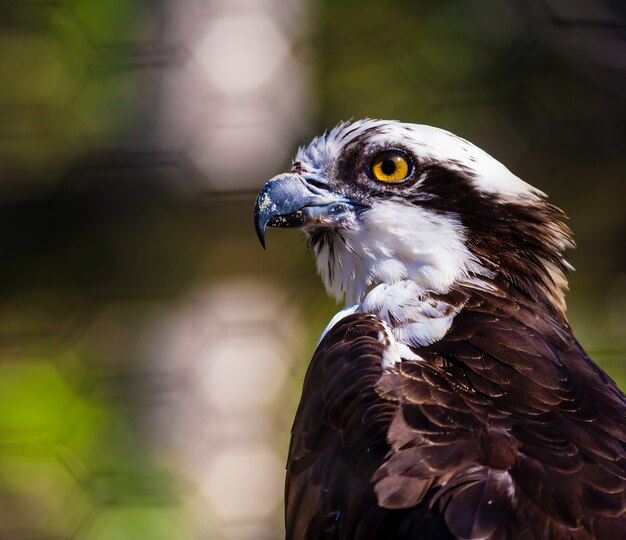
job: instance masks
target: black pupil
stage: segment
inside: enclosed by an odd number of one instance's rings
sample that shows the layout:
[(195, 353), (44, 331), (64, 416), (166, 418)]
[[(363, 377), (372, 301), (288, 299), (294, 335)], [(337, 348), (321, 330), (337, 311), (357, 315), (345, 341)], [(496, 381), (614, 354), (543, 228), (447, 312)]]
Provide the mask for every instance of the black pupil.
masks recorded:
[(382, 162), (381, 167), (382, 172), (386, 175), (392, 175), (396, 170), (396, 165), (394, 161), (390, 159), (387, 159)]

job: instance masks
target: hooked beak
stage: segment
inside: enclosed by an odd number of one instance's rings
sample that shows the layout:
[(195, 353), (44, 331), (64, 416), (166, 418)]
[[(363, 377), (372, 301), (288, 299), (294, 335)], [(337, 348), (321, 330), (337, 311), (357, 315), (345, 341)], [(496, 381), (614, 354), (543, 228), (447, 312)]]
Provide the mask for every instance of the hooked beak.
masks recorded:
[(265, 231), (267, 226), (282, 228), (298, 227), (303, 228), (308, 226), (329, 227), (339, 224), (350, 216), (355, 207), (362, 205), (328, 189), (324, 189), (308, 183), (302, 176), (292, 173), (277, 175), (267, 182), (260, 192), (256, 200), (254, 215), (256, 232), (262, 247), (265, 248)]

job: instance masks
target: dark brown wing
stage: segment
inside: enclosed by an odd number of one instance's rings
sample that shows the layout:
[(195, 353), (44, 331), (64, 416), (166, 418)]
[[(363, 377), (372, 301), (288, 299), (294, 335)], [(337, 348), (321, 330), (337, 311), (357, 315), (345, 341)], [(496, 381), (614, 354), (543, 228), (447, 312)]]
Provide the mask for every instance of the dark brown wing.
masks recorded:
[[(512, 288), (504, 294), (474, 292), (445, 339), (432, 345), (415, 351), (425, 360), (402, 362), (397, 373), (384, 375), (379, 384), (385, 398), (395, 401), (399, 407), (388, 436), (393, 450), (375, 475), (376, 489), (381, 504), (390, 508), (408, 508), (427, 501), (433, 512), (442, 512), (449, 528), (457, 538), (565, 538), (614, 540), (626, 538), (626, 401), (618, 387), (590, 360), (573, 337), (568, 326), (553, 311), (529, 302)], [(436, 490), (429, 500), (427, 490)]]
[(294, 425), (287, 473), (286, 506), (287, 539), (506, 539), (589, 539), (610, 540), (625, 539), (626, 399), (613, 382), (588, 358), (557, 314), (528, 300), (513, 288), (503, 293), (472, 292), (445, 339), (415, 351), (424, 361), (407, 360), (385, 372), (380, 365), (388, 344), (382, 322), (373, 315), (357, 314), (344, 318), (325, 337), (314, 356), (305, 381), (302, 399)]
[[(388, 344), (381, 321), (376, 316), (360, 313), (342, 319), (322, 340), (313, 358), (305, 379), (302, 398), (294, 423), (287, 467), (286, 492), (286, 540), (319, 539), (379, 539), (416, 538), (420, 530), (424, 535), (418, 538), (451, 538), (442, 519), (433, 517), (427, 508), (396, 511), (383, 508), (378, 504), (371, 478), (390, 450), (386, 437), (390, 423), (398, 408), (396, 403), (381, 399), (376, 387), (382, 376), (382, 358)], [(411, 523), (423, 526), (411, 530)]]

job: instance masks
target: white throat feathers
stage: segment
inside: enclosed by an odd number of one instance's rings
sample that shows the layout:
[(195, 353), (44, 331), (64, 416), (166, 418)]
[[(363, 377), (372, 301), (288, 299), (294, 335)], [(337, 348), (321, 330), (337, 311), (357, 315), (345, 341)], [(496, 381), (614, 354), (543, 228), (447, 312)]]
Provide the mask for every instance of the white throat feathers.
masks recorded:
[(479, 260), (465, 247), (463, 227), (456, 220), (406, 204), (400, 204), (395, 201), (378, 201), (364, 213), (360, 225), (346, 229), (314, 246), (318, 270), (329, 293), (339, 301), (345, 298), (346, 304), (361, 303), (372, 289), (381, 284), (391, 285), (404, 280), (412, 281), (419, 290), (445, 294), (453, 283), (469, 278), (472, 275), (488, 275), (488, 271), (481, 266)]
[(442, 338), (448, 330), (460, 308), (433, 298), (433, 294), (442, 295), (448, 292), (453, 284), (482, 282), (479, 276), (489, 277), (490, 273), (465, 246), (463, 228), (460, 223), (448, 217), (395, 201), (381, 201), (375, 203), (364, 215), (359, 225), (342, 231), (341, 235), (332, 235), (315, 245), (317, 268), (329, 293), (339, 301), (345, 298), (347, 306), (329, 326), (333, 325), (342, 317), (358, 311), (376, 314), (388, 323), (396, 340), (408, 346), (417, 347), (430, 344)]

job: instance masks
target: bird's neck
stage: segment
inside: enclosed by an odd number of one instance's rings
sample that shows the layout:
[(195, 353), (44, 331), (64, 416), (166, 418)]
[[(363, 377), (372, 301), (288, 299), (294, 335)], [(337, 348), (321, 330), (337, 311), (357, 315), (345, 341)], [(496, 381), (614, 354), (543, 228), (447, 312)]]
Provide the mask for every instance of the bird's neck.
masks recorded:
[(340, 301), (345, 298), (346, 304), (363, 303), (368, 295), (379, 286), (391, 286), (403, 282), (411, 283), (412, 292), (418, 291), (422, 297), (429, 292), (444, 294), (456, 283), (475, 275), (490, 275), (465, 245), (463, 227), (452, 218), (421, 210), (411, 205), (404, 205), (397, 202), (384, 201), (373, 204), (354, 227), (337, 230), (318, 231), (309, 237), (310, 246), (315, 253), (318, 270), (329, 294)]
[(361, 229), (358, 234), (332, 232), (311, 239), (311, 246), (315, 253), (318, 270), (329, 293), (339, 300), (345, 298), (346, 306), (329, 325), (329, 329), (344, 316), (357, 311), (375, 314), (387, 323), (397, 342), (413, 348), (428, 345), (443, 338), (462, 307), (466, 296), (458, 294), (460, 284), (475, 287), (488, 286), (485, 280), (490, 275), (457, 239), (456, 231), (444, 239), (439, 236), (447, 234), (439, 226), (427, 235), (399, 230), (387, 237), (385, 242), (376, 241), (374, 224), (367, 229)]

